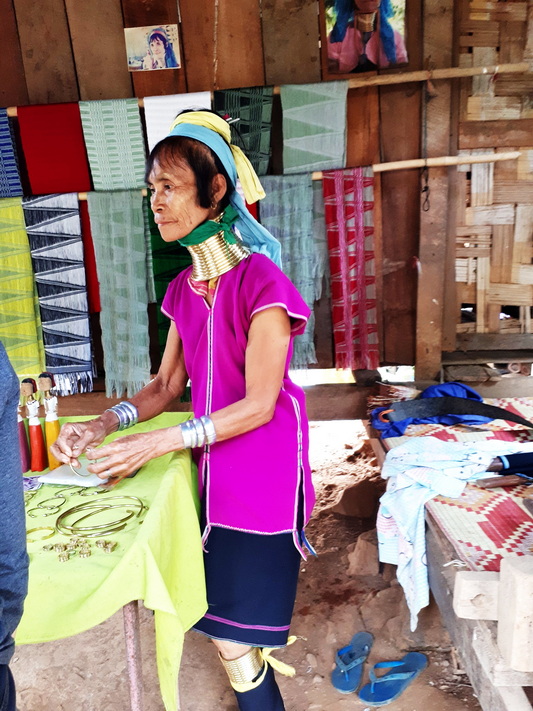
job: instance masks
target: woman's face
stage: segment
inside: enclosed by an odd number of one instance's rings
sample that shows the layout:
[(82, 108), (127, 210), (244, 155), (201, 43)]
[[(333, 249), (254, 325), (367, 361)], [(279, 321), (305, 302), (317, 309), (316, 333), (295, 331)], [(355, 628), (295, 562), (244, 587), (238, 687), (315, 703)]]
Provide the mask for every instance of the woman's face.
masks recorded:
[(151, 39), (150, 43), (150, 47), (152, 54), (156, 57), (161, 58), (165, 56), (165, 46), (163, 40), (156, 36)]
[(206, 220), (211, 219), (217, 214), (216, 210), (201, 207), (199, 203), (195, 176), (191, 168), (185, 164), (169, 166), (162, 166), (156, 161), (150, 174), (148, 183), (151, 194), (151, 207), (162, 238), (166, 242), (171, 242), (184, 238), (196, 227)]
[(358, 12), (365, 14), (370, 14), (376, 12), (379, 8), (380, 4), (380, 0), (354, 0), (355, 7)]

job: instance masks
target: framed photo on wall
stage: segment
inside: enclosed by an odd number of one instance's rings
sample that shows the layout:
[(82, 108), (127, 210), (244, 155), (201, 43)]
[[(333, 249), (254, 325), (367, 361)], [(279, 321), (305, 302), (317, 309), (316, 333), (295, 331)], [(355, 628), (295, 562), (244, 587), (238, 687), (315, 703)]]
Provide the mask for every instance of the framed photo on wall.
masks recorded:
[(355, 73), (374, 72), (378, 69), (406, 64), (408, 60), (405, 42), (405, 22), (406, 0), (320, 0), (320, 14), (323, 79), (345, 78)]
[(129, 71), (149, 71), (165, 69), (175, 69), (181, 67), (178, 29), (178, 25), (161, 25), (130, 28), (124, 29)]

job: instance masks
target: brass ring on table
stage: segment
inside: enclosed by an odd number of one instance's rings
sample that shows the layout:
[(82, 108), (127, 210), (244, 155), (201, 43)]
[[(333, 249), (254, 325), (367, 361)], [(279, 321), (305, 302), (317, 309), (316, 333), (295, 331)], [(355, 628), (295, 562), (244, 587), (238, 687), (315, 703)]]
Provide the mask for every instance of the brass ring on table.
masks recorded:
[[(46, 517), (50, 516), (55, 515), (60, 511), (61, 506), (57, 506), (52, 508), (50, 507), (42, 508), (36, 507), (28, 510), (27, 515), (33, 518), (36, 518), (40, 516)], [(40, 512), (36, 514), (31, 512), (36, 512)], [(45, 510), (48, 513), (44, 513)]]
[[(125, 508), (125, 505), (109, 505), (106, 498), (106, 503), (103, 505), (89, 502), (78, 505), (62, 513), (56, 521), (56, 530), (61, 533), (68, 535), (78, 534), (85, 537), (89, 537), (99, 535), (115, 532), (125, 527), (127, 522), (135, 515), (135, 512), (128, 509), (126, 511), (127, 515), (113, 521), (86, 527), (76, 525), (85, 519), (112, 508)], [(84, 512), (93, 509), (95, 510), (85, 514), (69, 525), (63, 522), (70, 516), (75, 513)], [(94, 532), (90, 534), (86, 533), (87, 531)]]
[[(58, 508), (62, 506), (66, 503), (66, 496), (63, 494), (58, 492), (57, 494), (52, 497), (45, 499), (37, 504), (37, 508), (47, 509), (52, 508)], [(51, 506), (44, 506), (47, 502), (56, 500), (60, 497), (64, 500), (60, 503), (57, 503)]]
[(51, 531), (46, 535), (40, 538), (35, 540), (27, 537), (27, 543), (34, 543), (39, 542), (45, 540), (54, 536), (56, 532), (55, 528), (49, 527), (38, 527), (27, 530), (26, 535), (27, 536), (32, 533), (39, 531)]
[(71, 524), (69, 525), (62, 522), (59, 524), (64, 528), (74, 531), (95, 530), (105, 528), (123, 523), (129, 520), (134, 516), (135, 512), (126, 509), (126, 513), (127, 515), (113, 521), (100, 524), (96, 524), (92, 526), (78, 526), (77, 524), (86, 519), (99, 513), (112, 508), (124, 508), (121, 506), (104, 506), (106, 507), (95, 506), (86, 508), (95, 508), (96, 510), (90, 513), (85, 514)]

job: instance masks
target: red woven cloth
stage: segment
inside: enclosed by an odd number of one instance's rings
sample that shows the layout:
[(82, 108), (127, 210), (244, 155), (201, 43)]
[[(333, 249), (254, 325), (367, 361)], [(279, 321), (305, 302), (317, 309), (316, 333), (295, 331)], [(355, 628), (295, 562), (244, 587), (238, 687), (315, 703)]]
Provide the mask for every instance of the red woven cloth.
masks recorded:
[(21, 139), (32, 194), (37, 195), (57, 193), (82, 192), (91, 190), (91, 179), (82, 129), (79, 107), (77, 103), (42, 105), (20, 107), (17, 112)]
[(83, 247), (84, 251), (84, 263), (86, 275), (87, 292), (88, 300), (88, 309), (91, 314), (101, 312), (101, 306), (95, 254), (90, 225), (88, 207), (86, 201), (79, 201)]
[(373, 174), (371, 168), (356, 168), (323, 172), (323, 192), (331, 277), (332, 315), (336, 368), (357, 369), (376, 369), (379, 365), (379, 348), (376, 309), (373, 210)]

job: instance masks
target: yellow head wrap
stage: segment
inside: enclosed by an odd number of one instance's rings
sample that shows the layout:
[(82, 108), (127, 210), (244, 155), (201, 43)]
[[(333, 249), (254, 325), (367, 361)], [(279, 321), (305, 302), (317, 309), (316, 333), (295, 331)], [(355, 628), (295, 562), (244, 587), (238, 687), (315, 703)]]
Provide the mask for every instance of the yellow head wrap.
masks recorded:
[(243, 190), (246, 202), (251, 204), (265, 197), (265, 192), (254, 169), (249, 160), (243, 152), (238, 146), (231, 144), (231, 133), (229, 124), (223, 119), (217, 115), (206, 111), (193, 111), (179, 115), (172, 124), (170, 128), (170, 135), (175, 127), (181, 124), (186, 124), (204, 127), (213, 131), (223, 138), (230, 149), (236, 166), (237, 174)]

